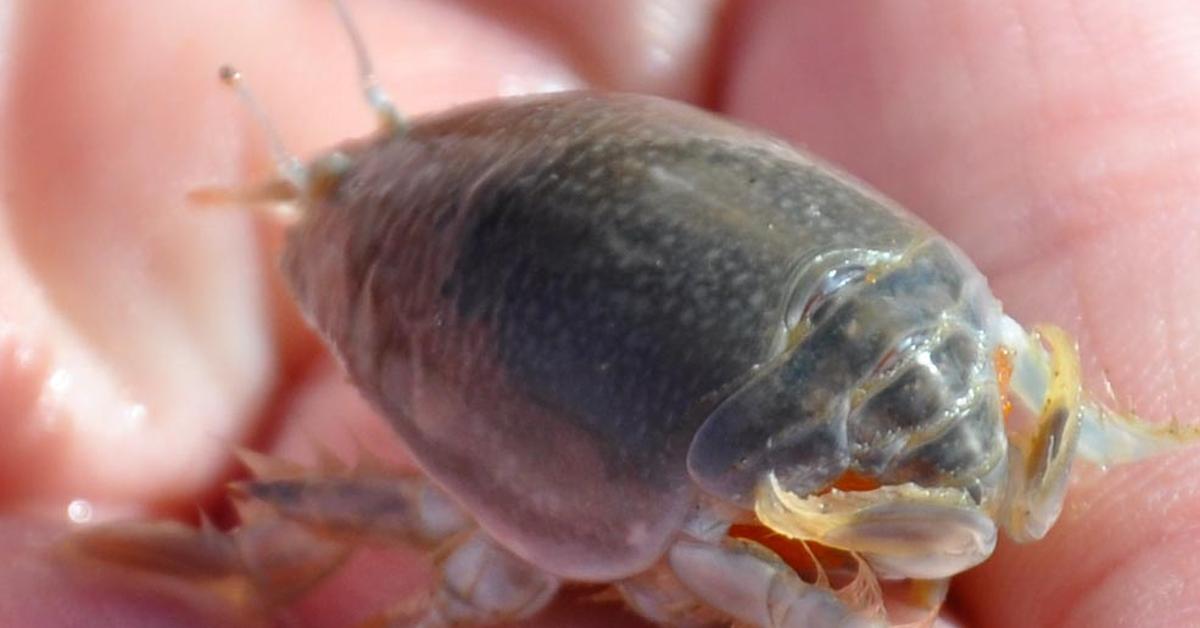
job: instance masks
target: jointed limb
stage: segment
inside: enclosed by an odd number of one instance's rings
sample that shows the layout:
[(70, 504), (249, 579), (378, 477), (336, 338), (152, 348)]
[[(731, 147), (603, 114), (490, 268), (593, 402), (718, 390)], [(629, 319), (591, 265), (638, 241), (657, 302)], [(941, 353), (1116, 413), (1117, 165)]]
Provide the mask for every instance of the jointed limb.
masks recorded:
[(1008, 497), (1002, 519), (1005, 530), (1017, 541), (1040, 539), (1054, 523), (1060, 512), (1072, 463), (1076, 455), (1102, 466), (1137, 460), (1191, 443), (1200, 442), (1200, 427), (1172, 423), (1160, 426), (1144, 422), (1134, 415), (1117, 412), (1082, 392), (1079, 362), (1074, 343), (1061, 329), (1048, 326), (1039, 328), (1031, 336), (1014, 330), (1010, 343), (1016, 352), (1011, 390), (1023, 407), (1038, 417), (1029, 430), (1014, 430), (1010, 437)]

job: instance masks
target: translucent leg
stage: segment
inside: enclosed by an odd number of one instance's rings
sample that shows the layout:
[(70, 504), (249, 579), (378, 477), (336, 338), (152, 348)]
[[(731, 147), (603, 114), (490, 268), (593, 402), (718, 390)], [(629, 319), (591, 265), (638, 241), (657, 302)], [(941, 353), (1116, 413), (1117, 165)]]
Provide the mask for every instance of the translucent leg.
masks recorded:
[(1031, 428), (1010, 434), (1009, 478), (1007, 500), (1000, 520), (1013, 540), (1028, 541), (1041, 538), (1055, 522), (1060, 512), (1072, 463), (1076, 455), (1103, 466), (1133, 461), (1200, 441), (1200, 428), (1176, 424), (1157, 425), (1144, 422), (1134, 415), (1117, 412), (1082, 393), (1079, 361), (1074, 343), (1062, 329), (1044, 325), (1028, 336), (1016, 328), (1011, 334), (1010, 348), (1015, 352), (1012, 391), (1018, 400), (1038, 417)]
[(701, 600), (681, 582), (668, 564), (662, 563), (648, 571), (628, 579), (615, 583), (615, 587), (630, 608), (642, 616), (660, 625), (682, 628), (703, 628), (728, 626), (728, 616), (715, 610)]
[(1153, 424), (1145, 422), (1132, 413), (1120, 413), (1100, 403), (1088, 400), (1081, 409), (1082, 423), (1078, 453), (1083, 458), (1104, 467), (1136, 461), (1172, 450), (1183, 446), (1200, 442), (1200, 425), (1182, 425), (1175, 421), (1164, 424)]
[[(1041, 539), (1056, 520), (1061, 510), (1072, 462), (1076, 453), (1080, 431), (1080, 407), (1081, 397), (1079, 360), (1072, 341), (1060, 328), (1046, 327), (1036, 331), (1019, 354), (1013, 377), (1013, 391), (1031, 407), (1040, 406), (1036, 421), (1028, 433), (1010, 433), (1009, 476), (1006, 501), (1000, 520), (1010, 537), (1021, 542)], [(1040, 348), (1043, 340), (1051, 347), (1048, 355)]]
[(802, 497), (786, 491), (771, 477), (759, 493), (755, 506), (758, 519), (770, 529), (785, 536), (844, 550), (863, 556), (873, 568), (885, 577), (935, 580), (952, 576), (980, 563), (990, 555), (996, 543), (996, 525), (963, 490), (946, 488), (932, 489), (909, 484), (883, 487), (868, 491), (846, 492), (835, 490), (819, 495)]
[(354, 469), (314, 471), (254, 454), (243, 454), (257, 478), (232, 485), (241, 525), (226, 533), (206, 524), (197, 529), (171, 522), (105, 524), (80, 530), (66, 545), (72, 556), (89, 558), (182, 579), (221, 590), (251, 613), (264, 612), (297, 598), (343, 562), (356, 545), (368, 541), (436, 548), (471, 529), (473, 523), (439, 492), (417, 475), (388, 471), (369, 464)]
[(255, 480), (232, 484), (230, 488), (244, 520), (252, 522), (273, 518), (281, 518), (302, 524), (327, 536), (355, 541), (370, 540), (431, 547), (471, 527), (472, 523), (447, 497), (418, 474), (392, 471), (373, 461), (362, 464), (357, 468), (341, 471), (330, 469), (308, 471), (254, 454), (243, 453), (242, 457), (255, 472)]
[(731, 539), (718, 544), (700, 541), (681, 540), (671, 547), (668, 554), (668, 563), (680, 582), (699, 599), (745, 624), (773, 628), (819, 628), (884, 626), (883, 618), (866, 615), (850, 608), (829, 589), (805, 583), (792, 569), (767, 549), (753, 542)]
[(438, 567), (439, 577), (431, 594), (419, 605), (408, 605), (374, 621), (369, 625), (402, 628), (444, 628), (452, 626), (485, 624), (525, 619), (542, 610), (552, 599), (560, 586), (559, 580), (502, 549), (481, 532), (475, 532), (454, 547)]

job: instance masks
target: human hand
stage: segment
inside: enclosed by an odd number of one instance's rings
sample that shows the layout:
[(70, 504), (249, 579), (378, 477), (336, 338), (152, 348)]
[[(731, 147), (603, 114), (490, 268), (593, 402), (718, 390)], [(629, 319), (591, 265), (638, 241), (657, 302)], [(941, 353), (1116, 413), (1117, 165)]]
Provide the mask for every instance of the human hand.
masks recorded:
[[(351, 433), (374, 445), (388, 432), (344, 387), (286, 303), (270, 255), (276, 233), (245, 215), (190, 211), (181, 200), (196, 185), (249, 181), (268, 170), (259, 130), (212, 78), (219, 62), (232, 61), (243, 69), (291, 149), (305, 155), (372, 127), (358, 94), (350, 53), (325, 2), (83, 3), (16, 2), (5, 72), (5, 224), (0, 233), (0, 421), (10, 436), (0, 449), (6, 552), (19, 558), (0, 571), (0, 616), (13, 625), (67, 625), (90, 612), (90, 625), (209, 625), (226, 610), (202, 593), (140, 579), (76, 578), (42, 562), (46, 515), (61, 520), (71, 498), (89, 498), (98, 518), (124, 514), (176, 514), (219, 501), (216, 487), (232, 473), (231, 444), (241, 443), (287, 455), (302, 455), (309, 441), (331, 441), (352, 452)], [(384, 82), (406, 112), (426, 111), (504, 91), (587, 84), (662, 93), (707, 104), (803, 144), (895, 197), (964, 248), (987, 275), (1009, 312), (1023, 322), (1054, 321), (1078, 335), (1093, 390), (1106, 372), (1119, 395), (1147, 415), (1194, 417), (1200, 407), (1200, 377), (1190, 368), (1200, 336), (1200, 286), (1188, 274), (1200, 255), (1200, 214), (1191, 209), (1200, 81), (1192, 61), (1200, 13), (1182, 1), (1135, 7), (1100, 0), (1058, 7), (1016, 0), (991, 5), (746, 3), (730, 5), (710, 32), (700, 4), (627, 1), (588, 10), (553, 2), (523, 4), (521, 16), (507, 15), (511, 2), (352, 3)], [(1110, 471), (1081, 473), (1058, 525), (1043, 542), (1019, 547), (1003, 543), (993, 559), (959, 580), (950, 599), (951, 614), (971, 625), (1187, 625), (1200, 618), (1198, 587), (1196, 455), (1184, 452)], [(420, 576), (409, 553), (368, 555), (292, 613), (298, 625), (341, 625), (413, 591)], [(538, 625), (609, 625), (635, 621), (610, 606), (568, 601)], [(701, 16), (693, 27), (677, 17), (661, 33), (638, 37), (649, 4)]]

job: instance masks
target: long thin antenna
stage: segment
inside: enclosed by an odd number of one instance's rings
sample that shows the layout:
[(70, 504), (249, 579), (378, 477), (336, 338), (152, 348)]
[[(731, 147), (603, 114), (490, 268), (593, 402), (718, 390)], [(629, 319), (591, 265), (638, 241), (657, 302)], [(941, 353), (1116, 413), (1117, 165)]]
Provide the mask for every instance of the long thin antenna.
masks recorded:
[(405, 121), (389, 97), (377, 81), (371, 60), (360, 32), (343, 0), (332, 0), (345, 32), (353, 47), (363, 91), (368, 104), (376, 113), (384, 130), (393, 133), (402, 133), (406, 127)]
[(219, 76), (222, 82), (234, 89), (245, 105), (252, 113), (265, 133), (279, 173), (301, 193), (307, 189), (308, 179), (307, 169), (301, 161), (286, 149), (279, 134), (252, 92), (245, 84), (241, 72), (229, 65), (222, 65), (219, 70)]

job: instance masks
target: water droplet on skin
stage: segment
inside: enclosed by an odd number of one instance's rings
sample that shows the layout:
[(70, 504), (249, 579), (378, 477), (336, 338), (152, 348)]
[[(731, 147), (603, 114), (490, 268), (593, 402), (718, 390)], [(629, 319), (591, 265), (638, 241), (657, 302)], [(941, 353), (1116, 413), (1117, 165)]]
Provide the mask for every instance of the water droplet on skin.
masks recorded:
[(70, 374), (65, 369), (56, 369), (48, 379), (46, 384), (48, 393), (58, 396), (66, 392), (70, 386), (72, 378)]
[(125, 408), (122, 418), (123, 418), (124, 427), (129, 430), (135, 430), (140, 428), (145, 424), (147, 416), (147, 409), (145, 405), (138, 403), (132, 403)]
[(84, 499), (74, 499), (67, 505), (67, 517), (72, 523), (79, 524), (84, 524), (90, 522), (93, 516), (93, 508), (90, 502)]
[[(62, 400), (67, 396), (73, 383), (73, 377), (70, 371), (62, 368), (54, 369), (43, 383), (38, 401), (38, 424), (41, 429), (48, 431), (61, 430), (61, 421), (65, 418), (61, 409)], [(33, 364), (34, 357), (31, 352), (27, 367)]]

